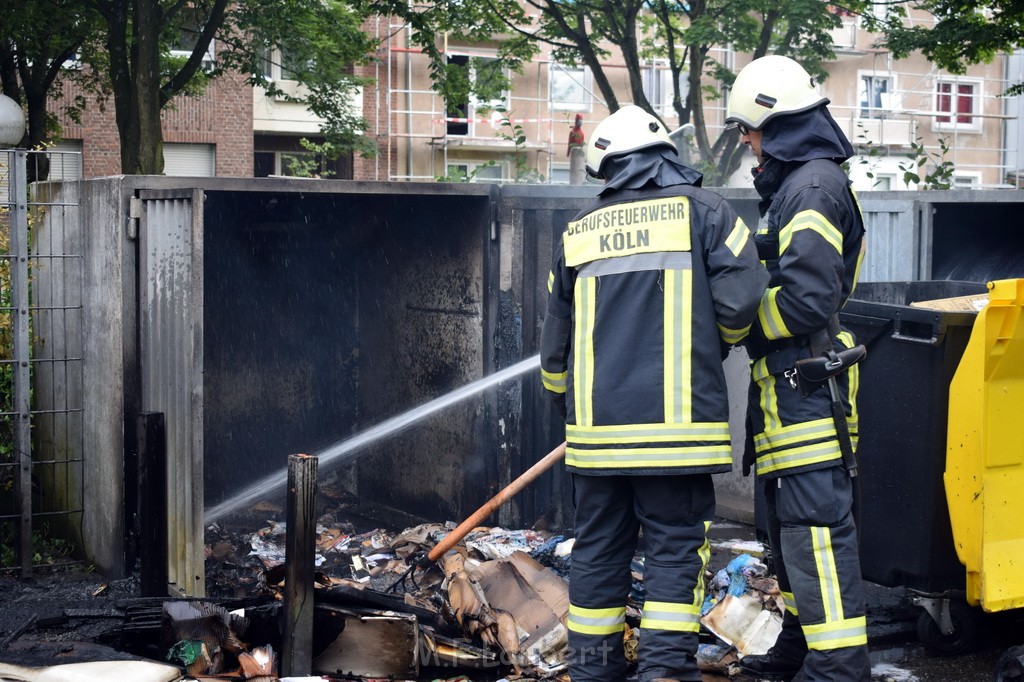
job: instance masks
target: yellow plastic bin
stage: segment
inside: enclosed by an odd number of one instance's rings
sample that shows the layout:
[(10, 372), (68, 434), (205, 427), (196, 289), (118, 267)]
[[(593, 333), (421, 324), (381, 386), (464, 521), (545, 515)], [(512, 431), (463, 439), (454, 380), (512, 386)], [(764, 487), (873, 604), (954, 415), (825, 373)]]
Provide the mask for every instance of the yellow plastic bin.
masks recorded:
[(1024, 313), (1024, 279), (990, 282), (989, 303), (977, 317), (968, 345), (950, 387), (945, 485), (955, 548), (967, 571), (966, 597), (968, 602), (989, 612), (1024, 607), (1024, 580), (1020, 579), (1024, 565)]
[(950, 385), (944, 482), (954, 545), (958, 558), (966, 568), (965, 602), (942, 597), (916, 599), (926, 610), (918, 624), (918, 634), (925, 645), (933, 651), (953, 653), (967, 645), (973, 637), (978, 606), (988, 613), (1024, 607), (1024, 580), (1020, 580), (1024, 562), (1024, 279), (989, 282), (989, 302), (977, 316), (966, 348)]

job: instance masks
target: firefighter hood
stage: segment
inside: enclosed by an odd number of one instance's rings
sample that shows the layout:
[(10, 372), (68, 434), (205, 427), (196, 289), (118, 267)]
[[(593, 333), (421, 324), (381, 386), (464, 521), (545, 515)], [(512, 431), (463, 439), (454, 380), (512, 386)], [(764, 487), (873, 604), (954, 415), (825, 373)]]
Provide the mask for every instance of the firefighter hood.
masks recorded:
[(603, 167), (607, 181), (599, 195), (604, 196), (613, 191), (624, 189), (639, 189), (649, 186), (662, 188), (680, 184), (701, 186), (703, 178), (701, 173), (679, 162), (674, 150), (662, 147), (647, 149), (643, 149), (627, 154), (605, 159)]
[(802, 162), (818, 159), (830, 159), (840, 164), (855, 154), (852, 146), (825, 106), (823, 105), (807, 111), (773, 118), (764, 126), (761, 146), (762, 152), (766, 155), (784, 162)]

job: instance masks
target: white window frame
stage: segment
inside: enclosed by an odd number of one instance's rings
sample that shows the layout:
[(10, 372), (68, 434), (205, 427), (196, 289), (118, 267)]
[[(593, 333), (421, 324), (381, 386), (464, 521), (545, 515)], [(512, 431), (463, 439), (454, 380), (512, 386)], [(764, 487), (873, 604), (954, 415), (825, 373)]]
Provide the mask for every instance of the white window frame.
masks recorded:
[[(933, 89), (933, 111), (936, 112), (932, 122), (932, 131), (982, 132), (981, 106), (984, 94), (984, 84), (982, 79), (949, 76), (935, 78)], [(956, 104), (960, 96), (956, 91), (960, 85), (971, 85), (973, 89), (971, 114), (971, 123), (957, 122), (959, 115)], [(949, 111), (940, 111), (939, 106), (940, 93), (939, 89), (941, 84), (947, 84), (951, 86)], [(939, 116), (948, 114), (951, 120), (947, 122), (939, 121)]]
[[(589, 67), (573, 67), (552, 62), (549, 65), (549, 102), (551, 111), (563, 111), (589, 113), (593, 111), (593, 78)], [(554, 91), (555, 79), (564, 77), (571, 80), (582, 92), (581, 101), (557, 100)]]
[(866, 9), (866, 13), (880, 20), (884, 20), (886, 18), (887, 10), (891, 3), (885, 2), (879, 2), (871, 1)]
[[(211, 71), (214, 67), (214, 59), (216, 39), (211, 40), (203, 57), (201, 68), (205, 71)], [(186, 59), (190, 57), (193, 51), (192, 49), (172, 49), (169, 51), (171, 56)], [(200, 26), (197, 31), (201, 30)]]
[(981, 172), (973, 171), (962, 171), (956, 170), (952, 176), (951, 189), (976, 189), (980, 188), (982, 180), (982, 176)]
[[(446, 166), (446, 175), (450, 173), (453, 167), (461, 168), (467, 175), (478, 168), (490, 163), (490, 160), (472, 160), (460, 159), (454, 160), (448, 159)], [(476, 176), (468, 181), (472, 183), (495, 182), (504, 182), (509, 178), (507, 163), (496, 159), (496, 163), (488, 167), (498, 169), (500, 173), (500, 177), (496, 178), (490, 177), (482, 177)]]
[[(900, 179), (895, 173), (877, 173), (872, 180), (873, 185), (872, 189), (879, 191), (890, 191), (898, 189), (899, 185)], [(888, 187), (883, 189), (877, 187), (877, 184), (884, 180), (888, 183)]]
[[(857, 87), (856, 100), (857, 112), (856, 119), (869, 119), (890, 118), (895, 108), (897, 85), (896, 76), (890, 72), (884, 72), (868, 70), (857, 70)], [(883, 80), (887, 81), (888, 89), (880, 106), (876, 107), (869, 103), (866, 114), (862, 99), (863, 87), (865, 78)]]
[[(467, 137), (493, 137), (492, 129), (497, 128), (492, 122), (506, 116), (510, 116), (510, 102), (511, 90), (507, 88), (502, 90), (500, 98), (484, 101), (479, 99), (472, 93), (469, 98), (469, 116), (470, 120), (468, 133)], [(470, 81), (475, 86), (477, 78), (477, 72), (472, 62), (473, 58), (496, 60), (497, 57), (478, 55), (469, 55)], [(485, 124), (478, 123), (476, 119), (481, 118), (486, 110), (491, 121)], [(483, 135), (479, 134), (477, 130), (477, 125), (487, 125)], [(507, 67), (502, 67), (503, 75), (507, 78), (511, 77)], [(495, 116), (498, 107), (504, 108), (505, 113)]]
[[(661, 116), (672, 116), (676, 114), (672, 102), (674, 91), (671, 68), (665, 60), (656, 60), (649, 64), (642, 66), (643, 89), (652, 107)], [(687, 74), (684, 70), (680, 75), (681, 83), (687, 83)], [(660, 101), (654, 101), (652, 97), (655, 89), (660, 95)], [(686, 88), (681, 88), (680, 96), (685, 100), (687, 95)]]
[(263, 72), (264, 77), (271, 81), (289, 83), (298, 83), (296, 79), (286, 77), (282, 64), (284, 60), (284, 55), (280, 47), (275, 46), (265, 51), (265, 56), (262, 61), (270, 69), (265, 69)]

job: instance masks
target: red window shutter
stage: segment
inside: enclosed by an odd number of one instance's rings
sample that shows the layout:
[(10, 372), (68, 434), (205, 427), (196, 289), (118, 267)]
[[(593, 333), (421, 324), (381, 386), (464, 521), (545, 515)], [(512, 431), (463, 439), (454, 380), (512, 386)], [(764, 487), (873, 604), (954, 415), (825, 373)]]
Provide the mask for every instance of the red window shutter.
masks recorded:
[(969, 124), (973, 122), (973, 104), (974, 86), (971, 84), (961, 84), (958, 86), (957, 109), (958, 116), (956, 122), (961, 123)]

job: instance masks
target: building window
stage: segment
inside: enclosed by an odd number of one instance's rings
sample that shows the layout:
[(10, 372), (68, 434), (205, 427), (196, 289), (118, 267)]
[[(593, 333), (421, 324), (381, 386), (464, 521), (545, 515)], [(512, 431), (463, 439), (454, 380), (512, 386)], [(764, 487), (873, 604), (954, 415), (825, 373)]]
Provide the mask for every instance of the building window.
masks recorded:
[(557, 111), (590, 112), (593, 104), (591, 75), (588, 69), (568, 67), (553, 62), (549, 68), (549, 87), (550, 109)]
[(889, 6), (893, 3), (887, 2), (870, 2), (867, 8), (867, 12), (876, 19), (885, 20), (888, 12)]
[(79, 180), (82, 176), (82, 156), (83, 144), (81, 140), (62, 140), (47, 149), (47, 157), (50, 162), (48, 180)]
[(867, 73), (861, 73), (859, 79), (859, 117), (864, 118), (886, 118), (892, 110), (892, 97), (893, 85), (890, 76)]
[(323, 155), (304, 150), (279, 150), (255, 149), (254, 154), (254, 177), (272, 177), (336, 178), (348, 177), (343, 167), (343, 160), (327, 160)]
[(973, 189), (979, 187), (981, 181), (980, 174), (966, 173), (955, 173), (952, 179), (952, 189)]
[(566, 185), (570, 184), (571, 180), (570, 166), (567, 164), (553, 164), (550, 170), (549, 184), (555, 184)]
[(263, 56), (260, 61), (262, 75), (269, 80), (276, 81), (296, 81), (298, 75), (309, 70), (311, 64), (308, 60), (304, 61), (286, 48), (268, 48), (263, 51)]
[(496, 59), (484, 57), (471, 57), (464, 55), (449, 55), (448, 64), (468, 69), (467, 75), (472, 92), (465, 100), (456, 102), (449, 101), (447, 107), (446, 131), (448, 135), (467, 136), (475, 136), (475, 128), (476, 118), (488, 115), (498, 108), (508, 109), (508, 91), (504, 88), (508, 75)]
[(453, 181), (484, 183), (489, 182), (501, 182), (505, 177), (505, 168), (503, 163), (463, 161), (447, 164), (447, 179)]
[(878, 191), (888, 191), (896, 188), (896, 175), (876, 174), (873, 180), (873, 184), (872, 189)]
[(168, 176), (203, 177), (213, 177), (215, 173), (215, 144), (169, 143), (164, 143), (164, 174)]
[[(199, 37), (202, 31), (202, 25), (198, 23), (186, 23), (178, 27), (176, 34), (172, 40), (170, 55), (175, 58), (185, 60), (189, 58), (197, 45)], [(202, 68), (207, 71), (212, 70), (214, 63), (214, 41), (211, 41), (203, 57)]]
[[(673, 104), (674, 92), (671, 69), (666, 63), (657, 63), (650, 66), (644, 67), (642, 74), (644, 92), (653, 109), (661, 116), (671, 116), (676, 113)], [(688, 81), (686, 72), (681, 72), (679, 82), (679, 93), (684, 105), (688, 94)]]
[(935, 109), (938, 113), (935, 119), (936, 128), (961, 128), (976, 129), (980, 128), (980, 119), (976, 116), (977, 110), (977, 96), (980, 90), (980, 82), (965, 82), (961, 80), (950, 80), (936, 82), (935, 101)]

